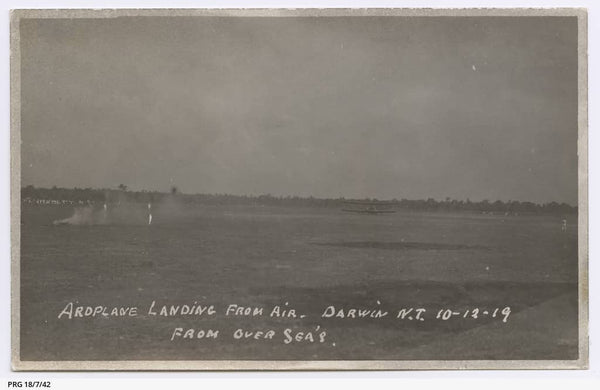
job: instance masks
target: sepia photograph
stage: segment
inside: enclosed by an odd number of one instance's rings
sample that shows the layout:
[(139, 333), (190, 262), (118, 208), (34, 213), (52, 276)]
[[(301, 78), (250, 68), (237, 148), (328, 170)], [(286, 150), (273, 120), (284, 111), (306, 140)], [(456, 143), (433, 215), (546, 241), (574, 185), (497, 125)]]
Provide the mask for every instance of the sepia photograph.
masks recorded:
[(374, 370), (423, 369), (586, 369), (588, 364), (587, 123), (587, 15), (584, 9), (228, 9), (12, 10), (11, 15), (11, 124), (12, 364), (14, 370)]

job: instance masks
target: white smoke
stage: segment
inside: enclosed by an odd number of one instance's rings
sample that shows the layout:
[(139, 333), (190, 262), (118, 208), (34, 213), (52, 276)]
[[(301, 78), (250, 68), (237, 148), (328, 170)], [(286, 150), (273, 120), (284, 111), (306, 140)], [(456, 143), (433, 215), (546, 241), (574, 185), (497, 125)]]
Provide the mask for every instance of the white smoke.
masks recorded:
[(157, 223), (167, 223), (179, 220), (187, 215), (186, 209), (180, 199), (176, 195), (172, 194), (167, 196), (155, 203), (136, 202), (128, 199), (124, 196), (113, 197), (112, 202), (105, 203), (101, 206), (89, 205), (75, 208), (72, 216), (54, 221), (53, 225), (104, 225), (108, 224), (125, 225), (147, 225)]
[(99, 210), (95, 210), (93, 206), (86, 206), (84, 207), (76, 207), (72, 216), (64, 219), (54, 221), (53, 224), (56, 225), (68, 224), (69, 225), (91, 225), (104, 224), (108, 223), (107, 214), (106, 209)]

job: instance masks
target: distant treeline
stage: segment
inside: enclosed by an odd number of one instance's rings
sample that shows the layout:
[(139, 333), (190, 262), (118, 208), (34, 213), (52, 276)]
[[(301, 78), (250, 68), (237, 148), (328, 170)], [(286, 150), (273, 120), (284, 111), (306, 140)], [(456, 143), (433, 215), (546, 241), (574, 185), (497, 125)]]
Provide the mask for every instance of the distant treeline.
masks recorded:
[[(44, 203), (48, 201), (55, 203), (111, 203), (123, 201), (136, 202), (159, 202), (169, 197), (176, 197), (178, 201), (187, 204), (210, 205), (245, 205), (330, 208), (343, 208), (346, 201), (378, 201), (375, 199), (351, 199), (341, 198), (329, 199), (310, 197), (262, 195), (252, 196), (221, 194), (184, 194), (178, 193), (175, 187), (168, 193), (153, 191), (129, 191), (125, 185), (120, 185), (118, 189), (66, 188), (53, 187), (49, 188), (41, 188), (30, 185), (22, 188), (21, 195), (23, 202), (36, 203)], [(566, 214), (577, 213), (577, 208), (568, 204), (554, 202), (539, 204), (530, 202), (510, 201), (505, 202), (498, 200), (493, 202), (488, 200), (478, 201), (446, 199), (441, 201), (430, 198), (425, 200), (394, 199), (387, 202), (386, 207), (396, 209), (435, 211), (459, 211), (505, 213)]]

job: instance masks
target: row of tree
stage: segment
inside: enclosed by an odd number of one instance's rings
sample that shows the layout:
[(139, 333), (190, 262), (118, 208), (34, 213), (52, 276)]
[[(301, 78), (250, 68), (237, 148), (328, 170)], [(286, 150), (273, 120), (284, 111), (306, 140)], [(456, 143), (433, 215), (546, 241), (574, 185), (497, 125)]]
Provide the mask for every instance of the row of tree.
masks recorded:
[[(106, 202), (110, 203), (123, 201), (138, 202), (159, 202), (168, 197), (177, 197), (178, 201), (188, 204), (223, 205), (247, 205), (301, 207), (344, 208), (344, 202), (352, 199), (338, 198), (320, 198), (310, 197), (261, 195), (257, 196), (222, 194), (180, 194), (174, 186), (169, 193), (153, 191), (129, 191), (126, 186), (120, 185), (115, 189), (69, 188), (54, 187), (50, 188), (41, 188), (30, 185), (22, 188), (21, 196), (23, 201), (28, 202), (39, 200), (48, 200), (78, 202)], [(458, 211), (508, 213), (566, 214), (577, 213), (577, 207), (564, 203), (553, 202), (541, 204), (531, 202), (509, 201), (505, 202), (498, 200), (492, 202), (488, 200), (477, 201), (449, 199), (437, 200), (430, 198), (425, 200), (393, 199), (387, 206), (396, 209), (431, 211)], [(361, 199), (369, 201), (378, 201), (375, 199)]]

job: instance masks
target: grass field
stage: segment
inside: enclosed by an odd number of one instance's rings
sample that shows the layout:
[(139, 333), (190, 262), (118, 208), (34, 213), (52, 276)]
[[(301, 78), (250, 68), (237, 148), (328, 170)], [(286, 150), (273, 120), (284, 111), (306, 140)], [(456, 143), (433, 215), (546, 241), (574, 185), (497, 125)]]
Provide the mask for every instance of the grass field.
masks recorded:
[[(511, 216), (410, 212), (374, 216), (350, 214), (331, 209), (296, 209), (257, 207), (200, 206), (167, 213), (156, 209), (152, 226), (146, 225), (142, 210), (107, 224), (53, 226), (52, 221), (70, 216), (74, 210), (65, 206), (22, 206), (21, 243), (21, 360), (288, 359), (382, 359), (577, 359), (577, 219), (569, 215), (567, 231), (561, 229), (562, 216)], [(138, 317), (58, 319), (58, 314), (71, 300), (83, 305), (138, 306)], [(153, 300), (160, 304), (214, 304), (218, 313), (212, 316), (155, 318), (145, 313)], [(321, 318), (322, 311), (331, 304), (338, 308), (389, 308), (390, 316), (380, 320), (366, 319)], [(439, 309), (463, 310), (511, 307), (506, 324), (498, 318), (453, 318), (447, 321), (433, 319)], [(313, 331), (319, 326), (327, 331), (326, 342), (282, 342), (282, 329)], [(171, 337), (174, 327), (220, 330), (219, 339), (190, 340)], [(238, 327), (247, 330), (277, 329), (278, 335), (272, 340), (235, 340), (231, 335)], [(234, 318), (224, 315), (228, 304), (267, 308), (264, 316)], [(399, 321), (394, 312), (403, 307), (426, 307), (426, 321)], [(305, 318), (273, 318), (268, 316), (271, 307), (287, 303)]]

